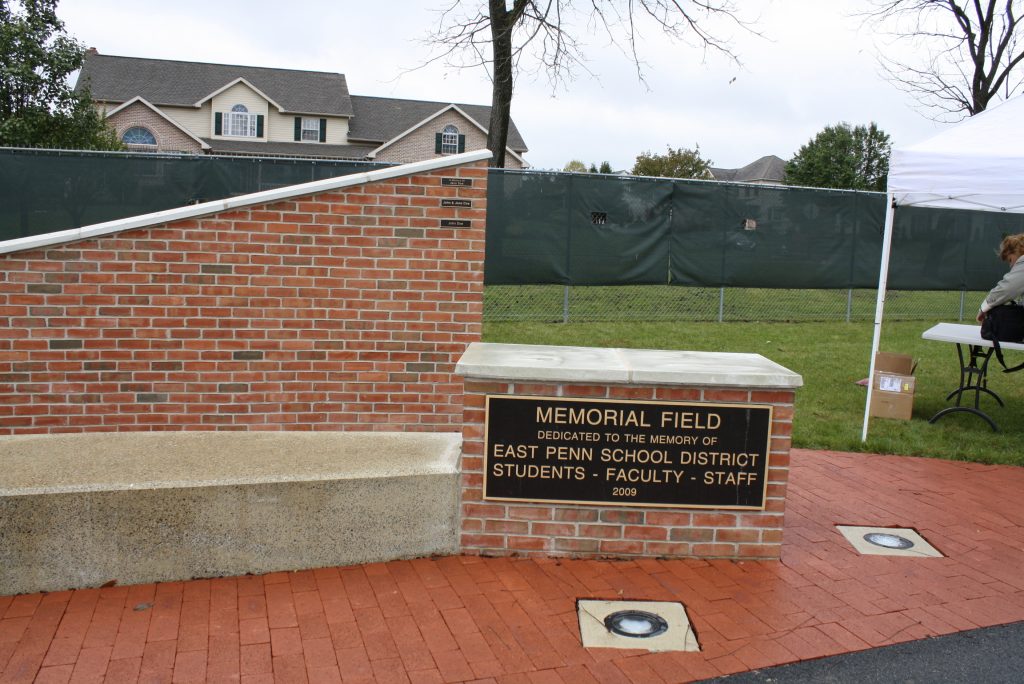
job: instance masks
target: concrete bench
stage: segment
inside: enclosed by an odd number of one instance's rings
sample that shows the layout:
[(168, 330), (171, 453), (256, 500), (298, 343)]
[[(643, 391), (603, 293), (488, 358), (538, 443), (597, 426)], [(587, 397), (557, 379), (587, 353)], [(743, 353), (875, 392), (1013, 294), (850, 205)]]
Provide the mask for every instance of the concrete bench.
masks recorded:
[(461, 435), (444, 433), (304, 432), (167, 432), (159, 433), (103, 433), (0, 437), (0, 595), (101, 585), (113, 581), (123, 584), (332, 566), (456, 552), (457, 546), (458, 474)]

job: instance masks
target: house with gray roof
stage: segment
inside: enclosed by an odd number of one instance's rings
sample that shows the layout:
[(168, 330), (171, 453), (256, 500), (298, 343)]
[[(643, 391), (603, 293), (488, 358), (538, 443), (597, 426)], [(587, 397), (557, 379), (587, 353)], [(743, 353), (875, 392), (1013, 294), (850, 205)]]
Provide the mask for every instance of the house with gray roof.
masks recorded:
[[(485, 148), (490, 106), (351, 95), (345, 74), (102, 55), (92, 48), (88, 50), (75, 89), (88, 89), (94, 102), (130, 150), (148, 151), (344, 159), (405, 163)], [(511, 121), (505, 163), (509, 168), (525, 168), (527, 147), (515, 124)]]
[(780, 185), (784, 184), (786, 161), (774, 155), (767, 155), (737, 169), (726, 169), (712, 167), (710, 170), (714, 180), (757, 184)]

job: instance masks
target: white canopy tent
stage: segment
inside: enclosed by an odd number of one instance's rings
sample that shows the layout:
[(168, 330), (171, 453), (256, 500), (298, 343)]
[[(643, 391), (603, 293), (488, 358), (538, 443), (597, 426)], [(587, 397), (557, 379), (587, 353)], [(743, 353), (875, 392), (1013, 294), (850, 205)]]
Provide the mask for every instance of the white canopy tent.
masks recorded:
[[(1024, 94), (1007, 101), (915, 145), (893, 149), (887, 180), (887, 204), (870, 363), (869, 379), (874, 377), (875, 357), (879, 346), (888, 272), (895, 208), (908, 206), (1024, 213)], [(866, 440), (873, 383), (868, 382), (861, 441)]]

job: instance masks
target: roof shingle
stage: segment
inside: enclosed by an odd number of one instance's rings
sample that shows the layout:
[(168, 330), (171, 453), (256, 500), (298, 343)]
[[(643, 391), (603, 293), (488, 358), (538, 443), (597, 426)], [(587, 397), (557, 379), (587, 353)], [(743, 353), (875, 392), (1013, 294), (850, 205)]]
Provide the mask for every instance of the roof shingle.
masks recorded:
[(139, 96), (158, 106), (191, 106), (241, 77), (274, 101), (287, 112), (336, 116), (351, 116), (353, 112), (346, 80), (344, 74), (126, 57), (104, 55), (88, 51), (75, 88), (88, 87), (94, 100), (106, 102), (123, 102)]

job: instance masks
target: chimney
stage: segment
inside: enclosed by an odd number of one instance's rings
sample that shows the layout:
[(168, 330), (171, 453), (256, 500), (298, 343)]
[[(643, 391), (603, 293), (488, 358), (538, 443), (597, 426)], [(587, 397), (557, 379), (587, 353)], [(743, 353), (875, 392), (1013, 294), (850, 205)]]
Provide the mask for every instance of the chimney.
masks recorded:
[(94, 47), (90, 47), (85, 51), (87, 55), (88, 54), (94, 55), (98, 54), (98, 49)]

